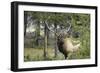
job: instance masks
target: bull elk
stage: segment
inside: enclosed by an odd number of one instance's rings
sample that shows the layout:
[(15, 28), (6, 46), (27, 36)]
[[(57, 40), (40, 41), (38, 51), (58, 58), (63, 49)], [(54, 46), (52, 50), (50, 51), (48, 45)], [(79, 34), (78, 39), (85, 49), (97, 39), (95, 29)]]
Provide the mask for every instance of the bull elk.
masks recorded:
[[(79, 50), (80, 43), (78, 42), (80, 41), (74, 41), (69, 37), (63, 34), (62, 36), (62, 33), (60, 37), (59, 35), (57, 41), (58, 48), (61, 53), (63, 53), (63, 54), (65, 58), (65, 59), (69, 57), (71, 53), (76, 52)], [(75, 43), (79, 43), (75, 45), (72, 44)]]
[[(71, 23), (70, 26), (66, 29), (61, 30), (61, 31), (58, 35), (56, 32), (57, 36), (57, 42), (58, 50), (64, 55), (65, 59), (68, 59), (70, 57), (70, 53), (71, 54), (78, 51), (80, 46), (80, 41), (73, 41), (70, 35), (71, 34), (68, 34), (69, 31), (71, 27)], [(55, 31), (51, 30), (46, 22), (47, 27), (51, 32), (55, 33)], [(75, 45), (72, 43), (77, 43)]]

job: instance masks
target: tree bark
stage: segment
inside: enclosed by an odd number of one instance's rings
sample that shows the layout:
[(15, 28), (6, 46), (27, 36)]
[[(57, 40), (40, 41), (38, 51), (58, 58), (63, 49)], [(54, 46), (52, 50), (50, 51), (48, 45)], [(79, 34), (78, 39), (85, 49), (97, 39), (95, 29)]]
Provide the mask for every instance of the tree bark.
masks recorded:
[(24, 37), (26, 35), (26, 31), (27, 25), (27, 13), (28, 12), (24, 13)]
[(44, 31), (45, 32), (44, 37), (44, 57), (46, 60), (47, 56), (47, 28), (45, 23), (44, 22), (45, 26)]
[(36, 32), (36, 45), (39, 46), (40, 46), (39, 42), (40, 34), (40, 21), (37, 21)]
[(55, 57), (57, 57), (58, 52), (57, 51), (58, 47), (57, 46), (57, 34), (56, 36), (57, 30), (57, 24), (55, 24)]

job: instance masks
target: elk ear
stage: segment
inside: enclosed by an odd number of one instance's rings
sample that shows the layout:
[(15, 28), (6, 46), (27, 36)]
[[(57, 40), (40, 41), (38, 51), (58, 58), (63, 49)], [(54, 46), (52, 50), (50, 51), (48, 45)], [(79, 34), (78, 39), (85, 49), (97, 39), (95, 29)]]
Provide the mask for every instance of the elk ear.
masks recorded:
[(59, 42), (60, 38), (59, 34), (56, 34), (57, 39)]

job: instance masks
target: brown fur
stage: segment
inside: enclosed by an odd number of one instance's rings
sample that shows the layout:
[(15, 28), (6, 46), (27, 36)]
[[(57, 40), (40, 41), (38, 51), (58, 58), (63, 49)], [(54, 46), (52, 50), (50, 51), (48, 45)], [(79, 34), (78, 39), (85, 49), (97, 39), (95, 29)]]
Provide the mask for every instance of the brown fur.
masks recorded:
[[(66, 58), (68, 58), (69, 53), (72, 53), (78, 51), (80, 44), (81, 43), (79, 43), (75, 45), (73, 45), (73, 40), (70, 38), (66, 37), (66, 35), (62, 35), (58, 36), (58, 40), (57, 43), (59, 51), (63, 54), (64, 54), (66, 60)], [(74, 42), (76, 42), (75, 40)]]

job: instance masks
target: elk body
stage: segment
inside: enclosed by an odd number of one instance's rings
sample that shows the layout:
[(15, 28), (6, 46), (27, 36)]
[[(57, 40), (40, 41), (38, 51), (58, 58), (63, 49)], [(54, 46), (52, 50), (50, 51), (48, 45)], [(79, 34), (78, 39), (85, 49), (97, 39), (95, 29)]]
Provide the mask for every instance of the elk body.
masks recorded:
[[(65, 59), (68, 58), (68, 57), (70, 54), (71, 53), (78, 51), (80, 46), (80, 43), (77, 42), (80, 42), (78, 41), (74, 41), (69, 37), (68, 37), (65, 35), (66, 36), (62, 35), (60, 36), (58, 36), (57, 44), (58, 46), (58, 50), (64, 55)], [(79, 44), (73, 45), (73, 43), (74, 43), (77, 43)]]

